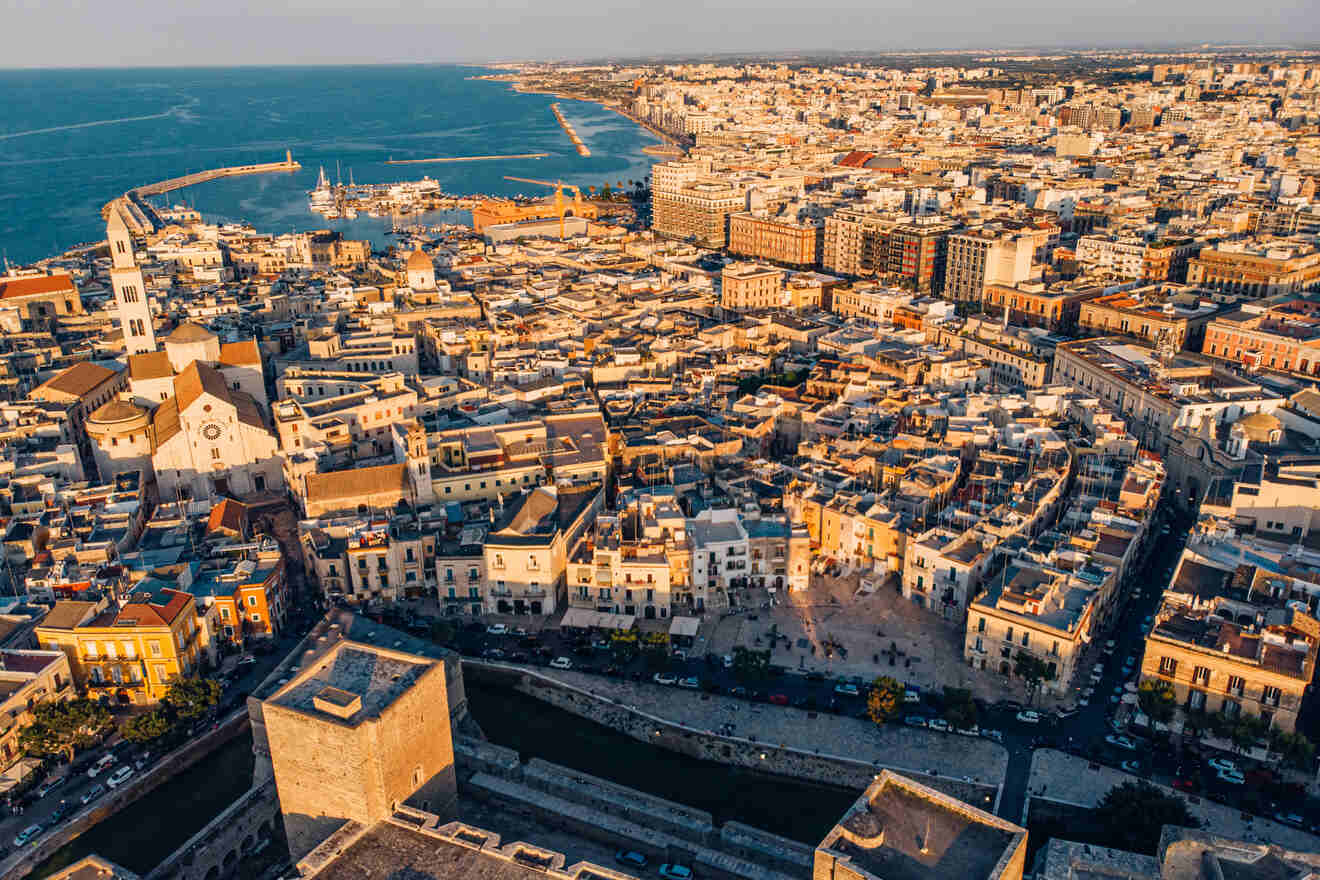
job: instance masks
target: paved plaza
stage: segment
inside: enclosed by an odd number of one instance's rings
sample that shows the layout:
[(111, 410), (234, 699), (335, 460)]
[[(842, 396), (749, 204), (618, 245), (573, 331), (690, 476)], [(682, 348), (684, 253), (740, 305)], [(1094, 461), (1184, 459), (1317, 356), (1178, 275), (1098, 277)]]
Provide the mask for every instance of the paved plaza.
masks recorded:
[[(772, 660), (777, 665), (835, 676), (859, 676), (868, 681), (883, 674), (928, 690), (950, 686), (970, 689), (975, 696), (991, 701), (1003, 699), (1025, 700), (1024, 687), (998, 674), (971, 669), (963, 660), (963, 630), (961, 624), (945, 620), (901, 597), (890, 580), (870, 594), (858, 595), (859, 575), (845, 577), (813, 576), (810, 590), (779, 594), (774, 607), (764, 608), (770, 597), (754, 590), (747, 597), (751, 611), (727, 616), (709, 616), (702, 624), (696, 651), (724, 654), (737, 645), (760, 649), (770, 647), (772, 625), (783, 637), (774, 644)], [(899, 652), (892, 667), (887, 652), (892, 646)], [(835, 650), (827, 651), (829, 645), (841, 645), (846, 655)]]

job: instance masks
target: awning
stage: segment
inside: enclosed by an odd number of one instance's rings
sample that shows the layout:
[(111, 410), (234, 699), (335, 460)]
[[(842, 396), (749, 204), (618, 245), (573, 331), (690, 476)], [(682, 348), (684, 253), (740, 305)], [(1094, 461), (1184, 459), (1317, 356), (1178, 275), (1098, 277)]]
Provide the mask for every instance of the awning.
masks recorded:
[(700, 621), (698, 618), (685, 616), (675, 616), (671, 618), (671, 625), (669, 629), (670, 636), (676, 636), (695, 637), (698, 631)]
[(26, 757), (21, 759), (2, 774), (0, 774), (0, 795), (5, 794), (20, 784), (40, 767), (42, 763), (40, 759), (33, 757)]
[(582, 608), (570, 608), (566, 612), (561, 622), (561, 627), (567, 627), (585, 629), (596, 628), (600, 629), (625, 631), (631, 629), (635, 622), (635, 616), (609, 613)]

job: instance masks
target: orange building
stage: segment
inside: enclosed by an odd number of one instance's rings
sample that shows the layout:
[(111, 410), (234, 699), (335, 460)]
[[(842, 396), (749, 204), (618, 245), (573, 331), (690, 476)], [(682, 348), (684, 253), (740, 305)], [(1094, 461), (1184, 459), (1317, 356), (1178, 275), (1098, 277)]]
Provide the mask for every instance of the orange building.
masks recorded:
[[(472, 209), (473, 231), (480, 233), (488, 226), (532, 220), (558, 218), (558, 210), (551, 201), (528, 204), (521, 204), (511, 201), (487, 201)], [(565, 216), (580, 216), (590, 219), (597, 219), (598, 211), (594, 204), (584, 203), (579, 206), (575, 205), (565, 205)]]

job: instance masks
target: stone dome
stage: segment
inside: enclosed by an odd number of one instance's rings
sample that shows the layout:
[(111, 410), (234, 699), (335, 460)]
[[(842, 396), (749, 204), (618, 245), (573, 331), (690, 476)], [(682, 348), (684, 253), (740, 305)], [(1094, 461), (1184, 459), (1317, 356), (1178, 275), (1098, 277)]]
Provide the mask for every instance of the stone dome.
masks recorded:
[(1245, 415), (1236, 422), (1233, 427), (1233, 432), (1243, 435), (1249, 440), (1254, 442), (1269, 443), (1277, 442), (1281, 434), (1283, 427), (1282, 423), (1278, 418), (1271, 414), (1263, 412), (1256, 412)]
[(183, 322), (166, 337), (167, 342), (179, 344), (190, 344), (219, 339), (216, 335), (208, 330), (192, 322)]
[(145, 428), (149, 420), (149, 414), (146, 409), (127, 400), (115, 399), (104, 404), (87, 417), (86, 428), (90, 434), (113, 434), (134, 432)]
[(413, 251), (407, 261), (407, 270), (411, 271), (432, 270), (434, 267), (431, 258), (427, 255), (420, 248)]

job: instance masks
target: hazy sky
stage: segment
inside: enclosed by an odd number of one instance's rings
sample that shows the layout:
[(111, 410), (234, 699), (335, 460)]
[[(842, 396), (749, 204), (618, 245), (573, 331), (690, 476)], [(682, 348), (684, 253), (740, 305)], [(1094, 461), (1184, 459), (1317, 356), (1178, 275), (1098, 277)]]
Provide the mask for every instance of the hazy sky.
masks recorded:
[(604, 0), (384, 0), (376, 4), (353, 0), (11, 0), (0, 11), (5, 36), (0, 66), (38, 67), (484, 61), (529, 58), (623, 57), (665, 53), (770, 52), (802, 49), (874, 50), (1064, 45), (1191, 44), (1203, 41), (1320, 43), (1318, 0), (1084, 0), (1038, 0), (914, 2), (910, 0), (768, 0), (655, 0), (627, 3)]

